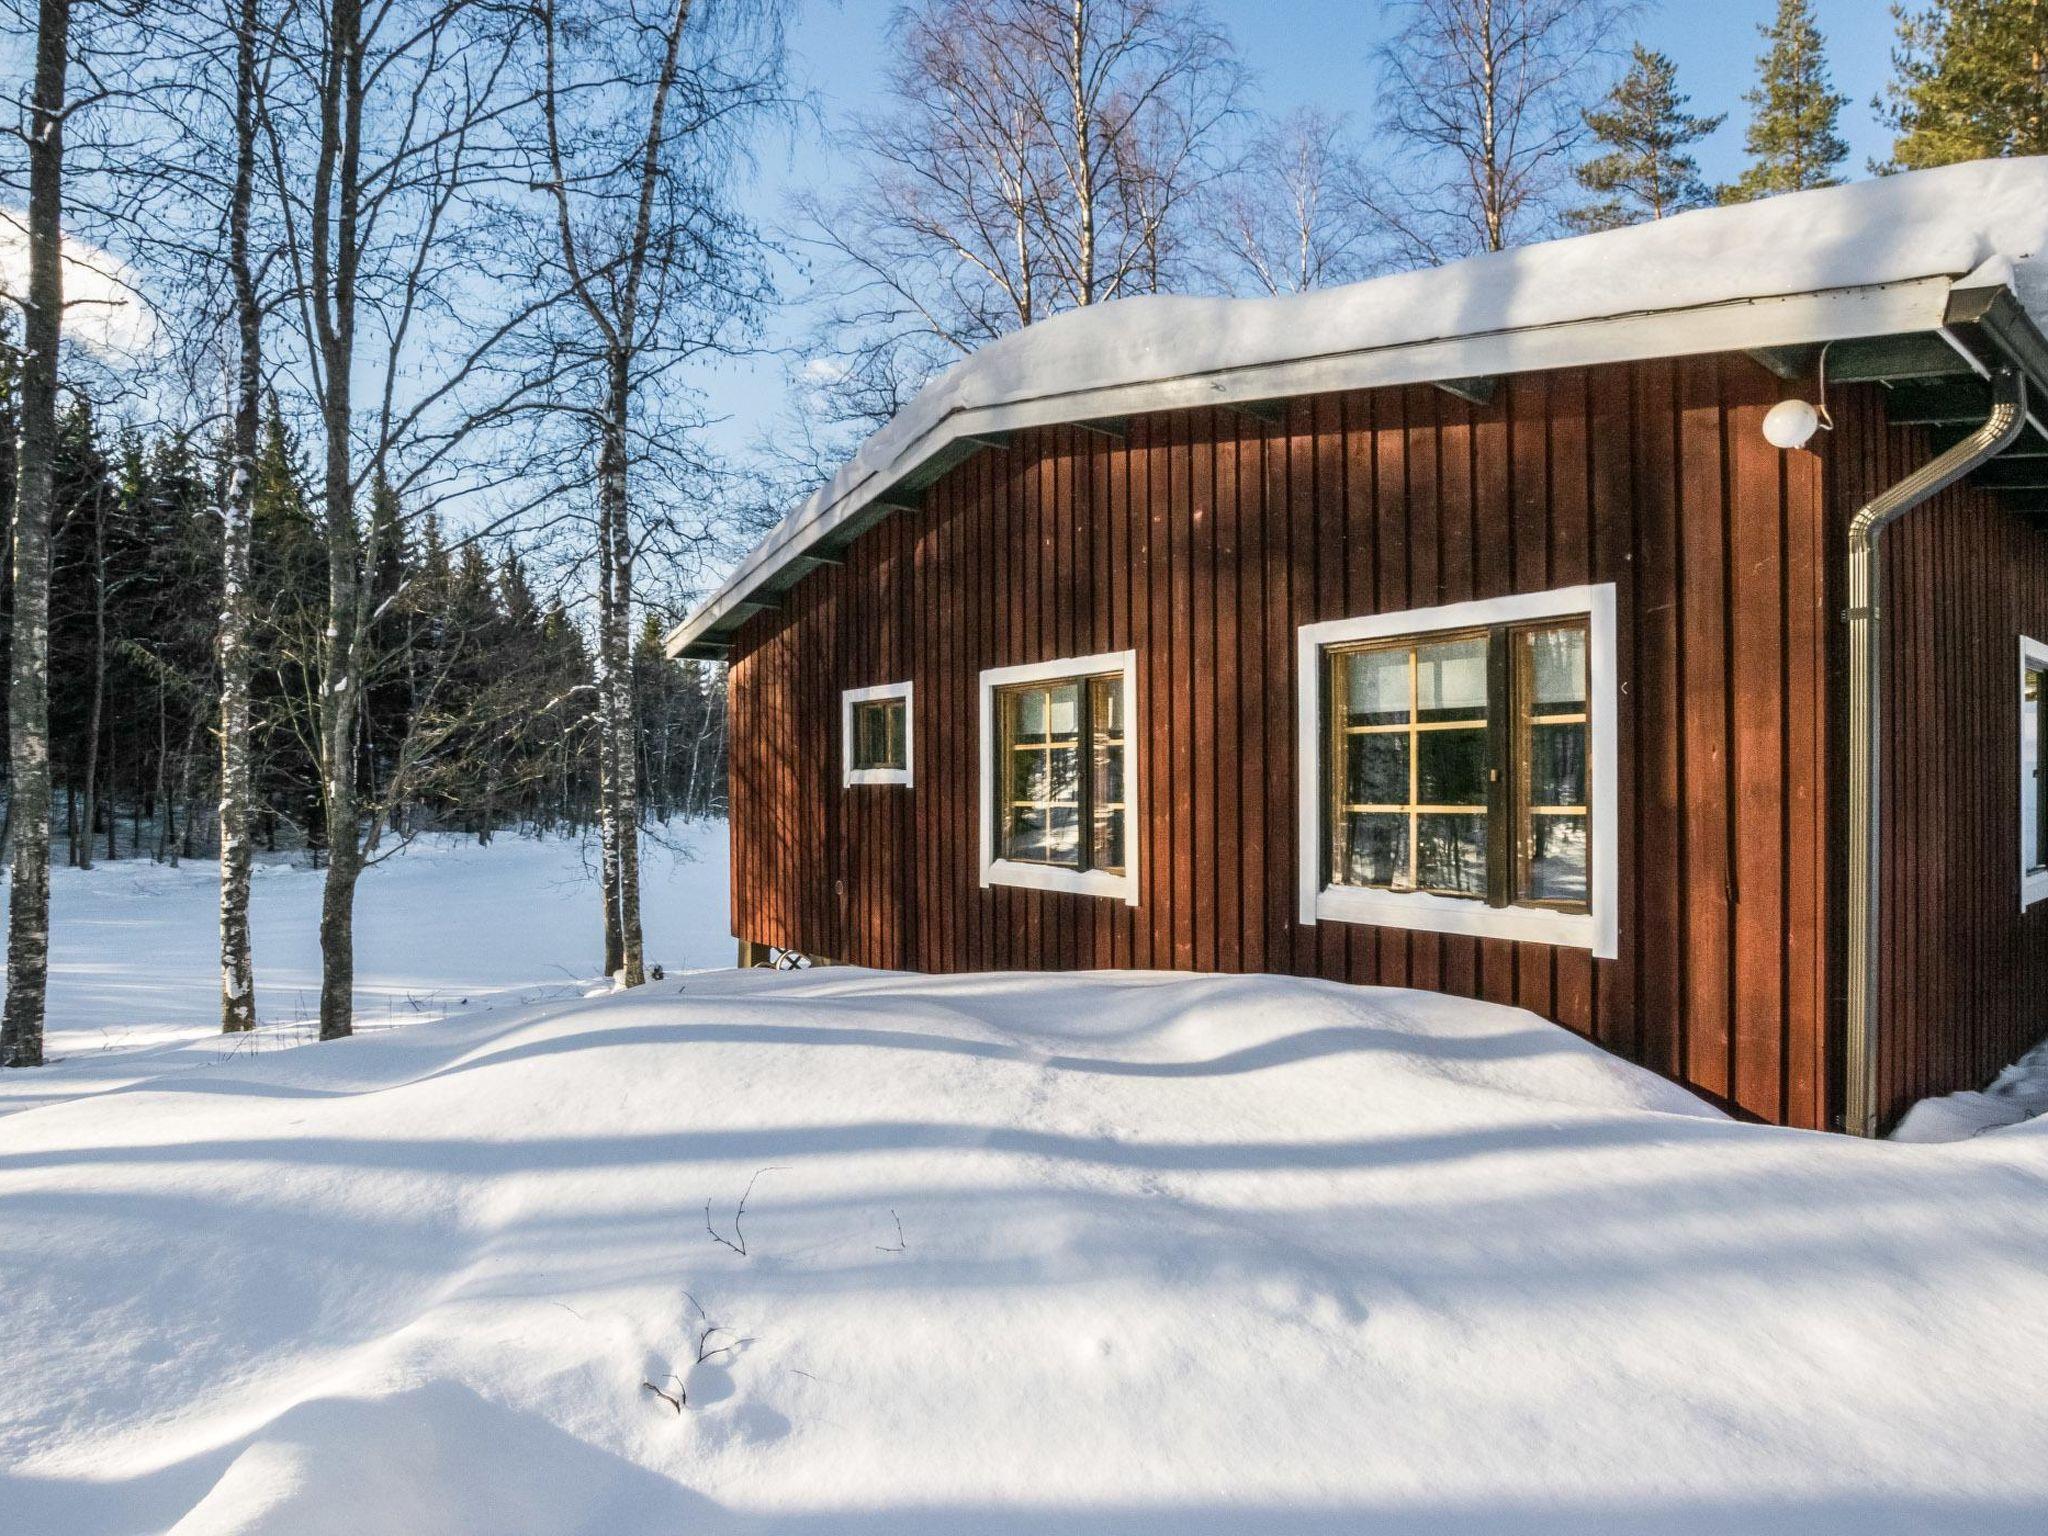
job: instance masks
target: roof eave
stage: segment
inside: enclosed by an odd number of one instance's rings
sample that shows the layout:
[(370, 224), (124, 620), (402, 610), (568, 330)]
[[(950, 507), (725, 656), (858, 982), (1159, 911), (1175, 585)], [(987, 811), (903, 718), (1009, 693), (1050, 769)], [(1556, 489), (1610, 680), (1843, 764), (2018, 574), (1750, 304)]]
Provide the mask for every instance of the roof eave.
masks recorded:
[(1718, 302), (1297, 357), (1200, 373), (1014, 398), (952, 412), (847, 487), (828, 487), (752, 552), (713, 595), (665, 638), (670, 657), (725, 655), (737, 630), (792, 562), (840, 537), (883, 495), (919, 475), (939, 454), (1025, 429), (1190, 408), (1237, 405), (1349, 390), (1758, 349), (1941, 329), (1957, 273), (1944, 273), (1886, 283)]

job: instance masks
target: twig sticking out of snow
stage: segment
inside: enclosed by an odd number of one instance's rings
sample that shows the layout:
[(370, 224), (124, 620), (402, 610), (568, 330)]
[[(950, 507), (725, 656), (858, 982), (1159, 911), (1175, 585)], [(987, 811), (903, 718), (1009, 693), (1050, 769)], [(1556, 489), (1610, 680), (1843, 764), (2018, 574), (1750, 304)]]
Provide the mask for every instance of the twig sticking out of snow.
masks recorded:
[(717, 1231), (711, 1220), (710, 1208), (712, 1203), (707, 1199), (705, 1207), (705, 1220), (707, 1231), (715, 1241), (743, 1257), (748, 1256), (748, 1250), (741, 1226), (741, 1220), (755, 1184), (763, 1173), (775, 1171), (788, 1171), (785, 1167), (772, 1166), (759, 1169), (750, 1179), (736, 1207), (733, 1220), (734, 1236), (729, 1239)]
[(680, 1416), (687, 1398), (686, 1389), (681, 1379), (671, 1374), (666, 1379), (676, 1385), (676, 1393), (672, 1395), (652, 1382), (643, 1380), (641, 1386), (670, 1404)]
[(876, 1251), (895, 1254), (903, 1253), (907, 1246), (900, 1218), (892, 1208), (890, 1212), (896, 1226), (898, 1238), (898, 1242), (895, 1246), (881, 1245), (876, 1245)]
[(696, 1362), (701, 1364), (720, 1354), (736, 1351), (754, 1342), (753, 1338), (737, 1338), (730, 1344), (714, 1348), (707, 1348), (709, 1338), (718, 1333), (735, 1331), (721, 1325), (713, 1325), (705, 1328), (700, 1335), (697, 1345)]

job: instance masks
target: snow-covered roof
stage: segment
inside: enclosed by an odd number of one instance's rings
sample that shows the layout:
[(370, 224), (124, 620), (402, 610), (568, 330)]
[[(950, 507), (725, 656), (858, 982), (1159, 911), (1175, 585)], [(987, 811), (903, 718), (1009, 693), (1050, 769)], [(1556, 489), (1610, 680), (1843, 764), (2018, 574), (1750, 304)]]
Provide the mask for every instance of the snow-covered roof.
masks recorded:
[(668, 639), (671, 655), (737, 627), (751, 595), (869, 509), (875, 498), (963, 439), (1030, 427), (1194, 406), (1264, 401), (1315, 392), (1937, 330), (1954, 281), (2000, 258), (2016, 267), (2014, 287), (2038, 319), (2048, 315), (2048, 264), (2028, 261), (2048, 249), (2048, 156), (1965, 164), (1691, 213), (1643, 225), (1526, 247), (1312, 293), (1264, 298), (1135, 297), (1062, 314), (991, 343), (941, 375), (866, 443), (831, 481), (786, 517)]

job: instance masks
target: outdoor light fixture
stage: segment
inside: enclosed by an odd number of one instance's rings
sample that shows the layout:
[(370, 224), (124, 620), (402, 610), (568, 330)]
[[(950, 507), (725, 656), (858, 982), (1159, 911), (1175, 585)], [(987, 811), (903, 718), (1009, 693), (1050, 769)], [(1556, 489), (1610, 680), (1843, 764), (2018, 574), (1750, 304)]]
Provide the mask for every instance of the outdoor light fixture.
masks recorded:
[(1780, 401), (1768, 411), (1762, 424), (1763, 435), (1772, 446), (1784, 451), (1805, 447), (1819, 428), (1833, 429), (1833, 423), (1826, 406), (1826, 358), (1830, 342), (1821, 348), (1818, 361), (1818, 406), (1797, 398)]
[(1794, 398), (1781, 401), (1770, 409), (1762, 423), (1763, 435), (1772, 446), (1786, 450), (1804, 447), (1812, 439), (1820, 424), (1820, 415), (1816, 407), (1803, 400)]

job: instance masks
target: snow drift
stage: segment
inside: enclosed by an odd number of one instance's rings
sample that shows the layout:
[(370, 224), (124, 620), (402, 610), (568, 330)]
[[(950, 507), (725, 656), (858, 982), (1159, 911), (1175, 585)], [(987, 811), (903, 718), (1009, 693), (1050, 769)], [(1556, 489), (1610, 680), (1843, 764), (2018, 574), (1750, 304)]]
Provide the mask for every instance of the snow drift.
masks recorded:
[(925, 978), (834, 970), (691, 974), (626, 995), (514, 1008), (195, 1067), (0, 1119), (0, 1507), (20, 1532), (178, 1533), (1063, 1532), (2037, 1531), (2048, 1518), (2048, 1411), (2036, 1379), (2048, 1342), (2048, 1139), (2026, 1127), (1947, 1147), (1910, 1147), (1746, 1126), (1525, 1012), (1429, 995), (1289, 979), (1124, 975)]

